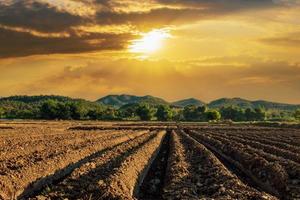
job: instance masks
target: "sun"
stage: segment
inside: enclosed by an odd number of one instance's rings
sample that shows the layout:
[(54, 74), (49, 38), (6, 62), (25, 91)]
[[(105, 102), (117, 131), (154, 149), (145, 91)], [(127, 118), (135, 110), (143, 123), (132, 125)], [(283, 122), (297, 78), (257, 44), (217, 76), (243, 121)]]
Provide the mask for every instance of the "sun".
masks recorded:
[(143, 37), (140, 39), (133, 40), (131, 44), (129, 46), (129, 51), (133, 53), (148, 54), (149, 54), (153, 53), (157, 51), (162, 47), (163, 43), (163, 41), (171, 36), (168, 32), (168, 31), (161, 29), (155, 29), (150, 32), (142, 34)]

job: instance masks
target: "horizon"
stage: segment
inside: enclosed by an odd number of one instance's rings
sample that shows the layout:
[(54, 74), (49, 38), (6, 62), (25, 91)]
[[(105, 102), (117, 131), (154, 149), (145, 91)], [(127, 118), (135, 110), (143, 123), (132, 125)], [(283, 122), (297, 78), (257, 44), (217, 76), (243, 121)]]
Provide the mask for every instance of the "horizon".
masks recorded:
[(146, 94), (163, 98), (171, 102), (191, 97), (207, 102), (221, 98), (231, 98), (238, 97), (249, 100), (262, 100), (292, 104), (300, 104), (300, 2), (296, 0), (263, 0), (259, 1), (239, 0), (145, 0), (141, 1), (103, 0), (30, 0), (26, 1), (14, 0), (1, 0), (0, 5), (0, 96), (47, 94), (54, 94), (91, 100), (110, 94), (135, 94), (139, 96)]
[(81, 99), (93, 102), (97, 102), (96, 101), (109, 96), (119, 96), (126, 95), (131, 96), (142, 97), (149, 96), (159, 98), (164, 100), (169, 103), (174, 103), (179, 101), (193, 99), (201, 101), (206, 104), (208, 104), (214, 101), (222, 99), (241, 99), (253, 102), (254, 101), (265, 101), (275, 103), (285, 104), (296, 105), (300, 105), (300, 103), (291, 103), (274, 101), (266, 99), (250, 99), (242, 97), (221, 97), (207, 101), (202, 100), (201, 98), (191, 97), (184, 97), (180, 99), (170, 100), (160, 96), (151, 95), (151, 94), (140, 95), (120, 93), (121, 94), (108, 94), (95, 99), (90, 99), (73, 96), (69, 96), (56, 94), (46, 94), (28, 95), (25, 94), (5, 96), (0, 96), (0, 100), (2, 98), (7, 98), (15, 96), (59, 96), (68, 97), (74, 99)]

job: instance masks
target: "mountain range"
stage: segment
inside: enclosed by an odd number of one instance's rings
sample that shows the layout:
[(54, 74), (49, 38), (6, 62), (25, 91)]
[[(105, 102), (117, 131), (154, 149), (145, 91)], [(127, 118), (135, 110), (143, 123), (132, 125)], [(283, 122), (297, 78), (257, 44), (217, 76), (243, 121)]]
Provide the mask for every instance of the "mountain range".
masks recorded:
[(237, 106), (245, 109), (248, 108), (258, 108), (260, 107), (268, 109), (285, 110), (294, 110), (300, 107), (300, 105), (289, 104), (283, 103), (279, 103), (261, 100), (253, 101), (248, 100), (240, 98), (222, 98), (209, 102), (211, 103), (206, 103), (198, 99), (192, 98), (185, 99), (174, 102), (169, 102), (161, 98), (150, 96), (151, 95), (143, 96), (128, 95), (122, 94), (124, 95), (109, 95), (99, 99), (99, 100), (95, 101), (103, 104), (116, 107), (120, 107), (127, 104), (142, 103), (147, 103), (153, 105), (162, 104), (167, 105), (171, 105), (177, 107), (184, 107), (190, 105), (199, 106), (206, 105), (211, 108), (218, 108), (232, 106)]
[(114, 107), (119, 108), (125, 105), (132, 104), (146, 103), (152, 105), (168, 105), (176, 107), (184, 107), (189, 105), (200, 106), (205, 105), (211, 108), (218, 108), (230, 106), (237, 106), (243, 108), (258, 108), (260, 107), (268, 109), (280, 110), (291, 111), (300, 108), (300, 105), (289, 104), (283, 103), (279, 103), (261, 100), (253, 101), (248, 100), (240, 98), (222, 98), (206, 103), (203, 101), (194, 98), (190, 98), (181, 100), (174, 102), (169, 102), (161, 98), (148, 95), (144, 96), (139, 96), (133, 95), (123, 94), (121, 95), (109, 95), (101, 98), (94, 102), (81, 99), (76, 99), (68, 97), (60, 96), (49, 95), (31, 96), (16, 96), (6, 97), (0, 98), (0, 102), (8, 101), (28, 103), (37, 103), (43, 101), (47, 99), (51, 99), (59, 101), (79, 101), (89, 103), (99, 103), (105, 105)]

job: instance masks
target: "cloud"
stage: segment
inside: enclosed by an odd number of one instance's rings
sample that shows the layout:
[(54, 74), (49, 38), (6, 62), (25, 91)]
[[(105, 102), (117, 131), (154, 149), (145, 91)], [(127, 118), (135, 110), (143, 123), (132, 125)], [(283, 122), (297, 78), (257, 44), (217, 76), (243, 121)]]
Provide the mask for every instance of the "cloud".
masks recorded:
[[(271, 8), (275, 6), (284, 6), (294, 4), (293, 1), (283, 0), (271, 1), (273, 0), (166, 0), (147, 0), (143, 1), (125, 0), (83, 0), (79, 1), (71, 0), (64, 1), (60, 0), (5, 0), (0, 2), (0, 39), (1, 37), (0, 57), (6, 57), (23, 56), (40, 54), (63, 53), (77, 53), (125, 48), (130, 39), (134, 37), (133, 32), (144, 31), (155, 28), (192, 23), (205, 19), (211, 19), (246, 10), (266, 8)], [(99, 28), (92, 29), (91, 27), (112, 26), (117, 32), (112, 31), (109, 33), (99, 31)], [(126, 29), (127, 33), (118, 34), (123, 27), (131, 27), (133, 31)]]
[(294, 48), (300, 48), (300, 32), (296, 32), (292, 33), (282, 36), (273, 37), (260, 39), (259, 41), (265, 44), (275, 46), (280, 46)]
[(66, 37), (45, 37), (35, 36), (30, 33), (24, 32), (19, 32), (0, 28), (0, 39), (1, 43), (0, 50), (0, 58), (15, 57), (33, 55), (51, 54), (66, 53), (78, 53), (98, 51), (105, 50), (117, 50), (124, 49), (129, 41), (127, 40), (133, 39), (133, 35), (128, 34), (98, 33), (89, 33), (82, 35), (72, 34)]
[[(231, 58), (218, 58), (199, 61), (197, 65), (195, 60), (192, 61), (188, 60), (179, 62), (162, 60), (156, 61), (142, 61), (130, 59), (119, 59), (115, 60), (107, 58), (96, 59), (81, 66), (65, 66), (63, 71), (44, 76), (40, 80), (30, 82), (13, 87), (17, 94), (61, 94), (79, 97), (88, 98), (94, 100), (102, 96), (113, 93), (117, 94), (124, 93), (130, 93), (140, 95), (144, 95), (149, 94), (163, 97), (171, 101), (182, 98), (195, 97), (208, 101), (222, 97), (234, 97), (238, 96), (251, 99), (262, 99), (294, 103), (300, 102), (300, 64), (293, 64), (283, 61), (277, 61), (263, 60), (253, 57), (253, 63), (246, 63), (236, 66), (229, 64), (237, 62), (238, 57)], [(219, 60), (226, 60), (226, 65), (218, 64)], [(242, 64), (245, 61), (241, 59)]]
[(12, 4), (6, 5), (0, 2), (0, 24), (5, 26), (18, 27), (35, 30), (43, 32), (57, 32), (69, 30), (71, 27), (86, 23), (86, 20), (82, 17), (65, 12), (61, 11), (47, 3), (36, 1), (30, 0), (26, 1), (20, 0), (16, 0)]

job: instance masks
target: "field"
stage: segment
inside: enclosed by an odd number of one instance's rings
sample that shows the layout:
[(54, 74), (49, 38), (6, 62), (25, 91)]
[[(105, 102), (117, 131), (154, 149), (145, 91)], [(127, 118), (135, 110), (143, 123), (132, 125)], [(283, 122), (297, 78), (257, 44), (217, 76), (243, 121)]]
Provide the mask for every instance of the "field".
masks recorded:
[(0, 123), (0, 199), (151, 199), (300, 199), (300, 129), (294, 128), (267, 127), (248, 125), (215, 125), (191, 123), (171, 123), (113, 122), (78, 122), (66, 121), (60, 122), (34, 121), (4, 122)]

